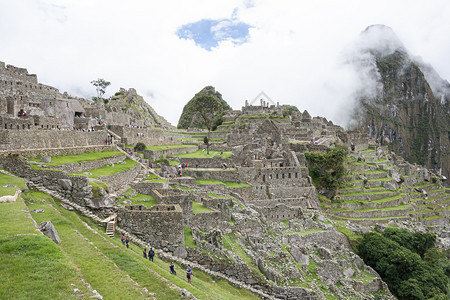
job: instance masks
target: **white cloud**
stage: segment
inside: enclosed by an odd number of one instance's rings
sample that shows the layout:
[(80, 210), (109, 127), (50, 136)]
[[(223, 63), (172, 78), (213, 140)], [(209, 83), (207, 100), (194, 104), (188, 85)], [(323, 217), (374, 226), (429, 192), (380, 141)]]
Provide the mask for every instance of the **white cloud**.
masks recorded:
[[(425, 62), (431, 63), (443, 78), (450, 79), (450, 62), (447, 57), (450, 49), (450, 3), (444, 0), (428, 1), (293, 1), (236, 1), (221, 0), (184, 1), (54, 0), (38, 1), (28, 0), (18, 1), (0, 0), (0, 60), (23, 67), (38, 75), (40, 82), (52, 85), (63, 91), (86, 97), (96, 95), (90, 80), (104, 78), (112, 83), (106, 94), (113, 94), (120, 87), (135, 87), (157, 112), (176, 125), (184, 104), (206, 85), (214, 85), (233, 108), (239, 109), (246, 99), (251, 100), (263, 89), (274, 101), (295, 105), (301, 110), (307, 109), (312, 115), (322, 115), (336, 122), (343, 115), (341, 108), (351, 105), (351, 96), (359, 82), (353, 71), (342, 64), (342, 53), (368, 25), (384, 24), (392, 28), (411, 54), (421, 56)], [(238, 22), (243, 22), (252, 26), (247, 42), (238, 46), (229, 41), (220, 42), (218, 47), (209, 52), (199, 47), (191, 40), (179, 39), (174, 32), (183, 25), (205, 19), (226, 19), (231, 17)]]

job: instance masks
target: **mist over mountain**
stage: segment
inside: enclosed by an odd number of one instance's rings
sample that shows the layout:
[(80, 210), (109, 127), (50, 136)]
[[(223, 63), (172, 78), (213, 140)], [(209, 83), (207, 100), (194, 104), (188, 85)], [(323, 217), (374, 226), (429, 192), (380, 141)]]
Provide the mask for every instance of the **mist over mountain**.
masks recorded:
[(355, 102), (353, 110), (349, 111), (349, 128), (359, 129), (370, 134), (382, 144), (388, 145), (392, 150), (406, 158), (409, 162), (423, 165), (441, 172), (448, 177), (449, 173), (449, 139), (450, 119), (449, 110), (450, 86), (448, 82), (440, 77), (431, 65), (425, 63), (419, 58), (413, 57), (403, 45), (391, 28), (383, 25), (374, 25), (366, 28), (361, 34), (359, 39), (348, 53), (347, 62), (359, 75), (359, 83), (354, 95)]

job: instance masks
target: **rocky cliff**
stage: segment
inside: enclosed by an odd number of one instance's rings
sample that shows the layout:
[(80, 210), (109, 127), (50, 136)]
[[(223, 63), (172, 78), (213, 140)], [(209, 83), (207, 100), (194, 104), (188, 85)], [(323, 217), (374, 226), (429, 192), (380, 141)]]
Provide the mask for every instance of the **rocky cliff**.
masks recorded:
[(448, 178), (450, 174), (449, 138), (450, 122), (449, 104), (450, 94), (450, 84), (441, 78), (432, 67), (411, 56), (389, 27), (381, 25), (369, 26), (361, 35), (362, 46), (359, 50), (359, 66), (363, 60), (365, 65), (372, 66), (370, 70), (365, 69), (366, 74), (372, 74), (367, 80), (376, 82), (371, 84), (372, 93), (362, 92), (357, 111), (358, 127), (376, 138), (380, 144), (388, 145), (390, 149), (403, 156), (411, 163), (417, 163), (440, 172)]

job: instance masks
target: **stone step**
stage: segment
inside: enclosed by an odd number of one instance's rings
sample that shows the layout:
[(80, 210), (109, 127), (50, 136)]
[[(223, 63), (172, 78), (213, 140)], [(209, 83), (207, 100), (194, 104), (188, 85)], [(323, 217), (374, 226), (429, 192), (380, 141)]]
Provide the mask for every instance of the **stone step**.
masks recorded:
[(369, 226), (377, 224), (384, 224), (394, 220), (395, 221), (404, 221), (411, 220), (411, 217), (401, 216), (390, 217), (380, 218), (348, 218), (344, 217), (334, 216), (335, 219), (348, 221), (361, 225), (365, 226)]
[(404, 205), (401, 205), (396, 207), (389, 207), (389, 210), (376, 209), (374, 210), (353, 210), (341, 211), (331, 212), (335, 216), (345, 217), (358, 218), (378, 218), (383, 217), (404, 216), (408, 216), (411, 209), (410, 207), (405, 208)]
[(378, 200), (383, 198), (387, 198), (399, 195), (400, 194), (399, 192), (383, 191), (381, 192), (369, 192), (357, 193), (353, 195), (349, 193), (339, 195), (341, 200), (348, 201), (369, 200), (369, 201)]
[(383, 199), (379, 199), (375, 201), (356, 201), (348, 203), (338, 203), (334, 201), (332, 201), (331, 208), (332, 206), (332, 210), (338, 208), (343, 208), (356, 210), (370, 208), (378, 208), (378, 209), (382, 208), (398, 206), (406, 202), (406, 197), (402, 195), (399, 195), (393, 199), (388, 200), (384, 201)]

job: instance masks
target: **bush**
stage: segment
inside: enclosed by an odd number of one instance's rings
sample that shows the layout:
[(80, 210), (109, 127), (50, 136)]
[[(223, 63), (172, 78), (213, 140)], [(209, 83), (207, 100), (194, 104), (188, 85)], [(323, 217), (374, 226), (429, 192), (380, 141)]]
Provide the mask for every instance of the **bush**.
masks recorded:
[(364, 262), (376, 270), (384, 281), (388, 284), (390, 291), (400, 299), (423, 299), (431, 297), (436, 297), (436, 299), (447, 294), (447, 289), (448, 279), (441, 268), (429, 264), (420, 258), (418, 254), (399, 244), (398, 242), (391, 239), (395, 237), (401, 244), (410, 241), (416, 235), (405, 230), (396, 229), (390, 232), (386, 228), (386, 235), (375, 232), (365, 234), (356, 247), (359, 255), (363, 258)]
[(159, 163), (164, 165), (168, 165), (166, 166), (170, 165), (170, 164), (169, 160), (165, 157), (161, 155), (159, 158), (160, 159), (155, 160), (155, 163)]
[(145, 150), (146, 146), (144, 143), (140, 142), (139, 142), (135, 145), (134, 150), (134, 151), (139, 152), (141, 152)]
[(309, 173), (312, 178), (314, 183), (318, 189), (324, 188), (329, 191), (326, 196), (332, 198), (335, 194), (337, 189), (340, 184), (345, 171), (344, 163), (347, 155), (347, 150), (341, 147), (336, 147), (330, 149), (327, 153), (317, 152), (305, 152), (305, 156), (309, 167)]

